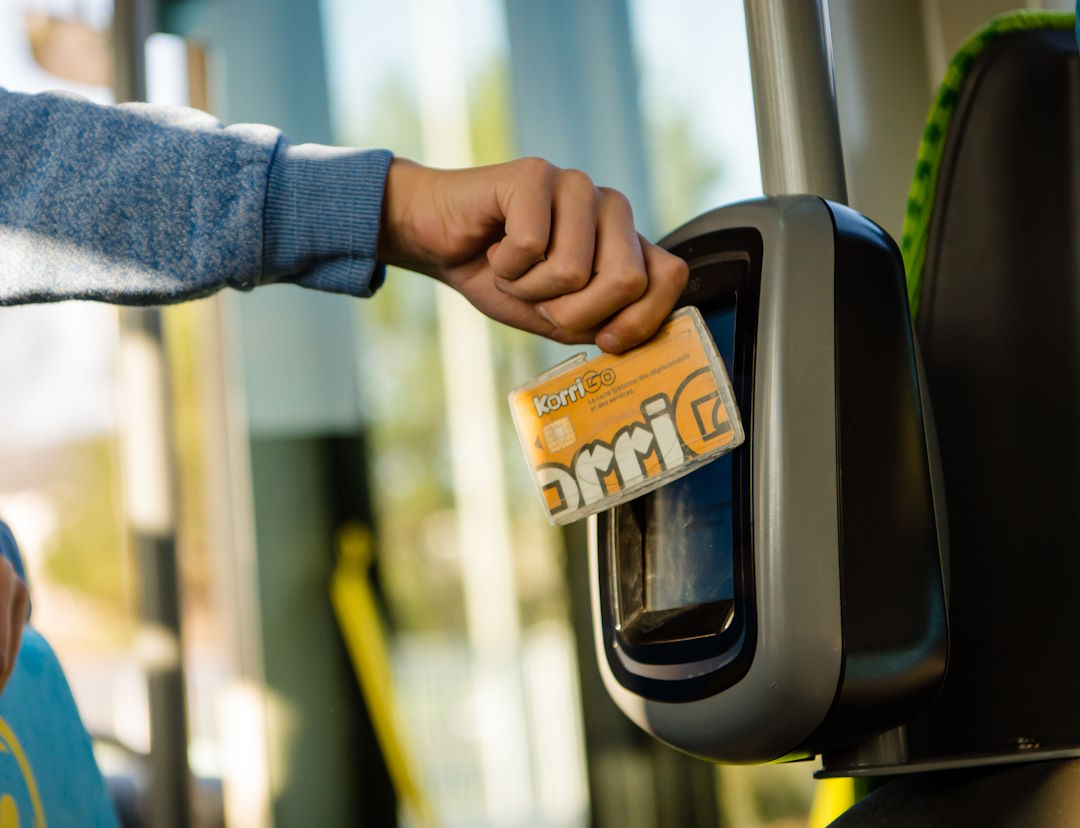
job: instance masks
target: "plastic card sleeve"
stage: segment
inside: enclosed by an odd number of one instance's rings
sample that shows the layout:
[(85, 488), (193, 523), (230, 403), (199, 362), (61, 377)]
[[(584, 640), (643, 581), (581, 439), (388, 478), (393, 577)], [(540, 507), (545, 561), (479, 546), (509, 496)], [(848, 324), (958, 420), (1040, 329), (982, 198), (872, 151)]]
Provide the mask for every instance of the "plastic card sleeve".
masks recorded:
[(536, 487), (552, 524), (565, 524), (623, 503), (680, 477), (739, 446), (745, 437), (728, 374), (698, 310), (689, 306), (674, 313), (651, 340), (621, 355), (604, 354), (587, 361), (583, 353), (561, 364), (510, 393), (509, 400), (515, 427)]

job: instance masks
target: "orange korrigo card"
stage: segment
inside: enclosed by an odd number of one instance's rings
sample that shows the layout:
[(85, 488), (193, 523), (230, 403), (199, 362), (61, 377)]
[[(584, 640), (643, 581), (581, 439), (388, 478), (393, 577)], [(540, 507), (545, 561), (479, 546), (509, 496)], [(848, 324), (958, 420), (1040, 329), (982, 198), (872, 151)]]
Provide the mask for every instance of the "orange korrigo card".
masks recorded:
[(522, 448), (551, 522), (564, 524), (617, 505), (656, 488), (739, 446), (745, 437), (727, 372), (698, 310), (690, 306), (674, 313), (651, 340), (621, 355), (604, 354), (586, 361), (584, 353), (559, 365), (510, 394), (510, 407)]

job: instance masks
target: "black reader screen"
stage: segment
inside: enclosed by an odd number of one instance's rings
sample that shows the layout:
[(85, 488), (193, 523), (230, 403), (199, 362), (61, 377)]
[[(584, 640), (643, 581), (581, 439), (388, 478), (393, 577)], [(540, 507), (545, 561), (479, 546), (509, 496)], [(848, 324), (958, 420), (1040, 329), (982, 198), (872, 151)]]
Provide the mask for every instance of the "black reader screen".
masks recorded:
[[(740, 534), (736, 518), (740, 512), (734, 487), (745, 476), (745, 449), (741, 448), (615, 510), (616, 566), (619, 630), (626, 646), (689, 640), (723, 632), (732, 622), (740, 589), (735, 562)], [(741, 352), (739, 327), (756, 309), (750, 299), (748, 314), (738, 301), (741, 285), (749, 270), (748, 256), (722, 253), (691, 264), (691, 282), (702, 286), (696, 301), (728, 372), (741, 410), (747, 399), (745, 340)], [(746, 428), (746, 412), (740, 411)]]
[[(733, 599), (733, 533), (732, 456), (728, 454), (646, 496), (644, 544), (644, 608), (646, 612), (670, 610)], [(735, 322), (735, 303), (705, 311), (704, 317), (730, 376), (734, 376), (733, 361)]]
[(698, 681), (677, 683), (689, 693), (732, 681), (748, 667), (755, 641), (750, 456), (752, 443), (754, 362), (762, 256), (762, 236), (751, 228), (734, 228), (692, 238), (671, 249), (690, 264), (690, 279), (680, 303), (699, 308), (730, 376), (746, 437), (745, 444), (683, 477), (616, 508), (598, 522), (598, 562), (605, 651), (619, 681), (650, 698), (671, 699), (671, 682), (642, 674), (628, 664), (684, 664), (706, 660), (716, 665)]

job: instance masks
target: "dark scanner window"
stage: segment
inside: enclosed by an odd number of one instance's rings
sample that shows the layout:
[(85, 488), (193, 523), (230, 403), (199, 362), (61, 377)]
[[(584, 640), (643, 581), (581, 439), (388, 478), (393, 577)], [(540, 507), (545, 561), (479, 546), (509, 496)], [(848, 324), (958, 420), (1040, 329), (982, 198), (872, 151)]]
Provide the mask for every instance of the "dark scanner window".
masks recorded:
[[(619, 635), (627, 646), (669, 643), (720, 634), (731, 626), (734, 617), (736, 585), (735, 558), (737, 511), (733, 489), (738, 470), (734, 452), (617, 510), (615, 523), (617, 566)], [(748, 255), (727, 251), (691, 261), (691, 294), (686, 303), (698, 305), (733, 381), (744, 423), (748, 409), (741, 398), (737, 374), (736, 328), (739, 290), (751, 265)]]
[[(732, 458), (726, 455), (693, 473), (658, 490), (645, 500), (644, 575), (644, 606), (646, 611), (663, 611), (733, 599), (732, 546)], [(730, 375), (732, 371), (736, 306), (732, 305), (709, 313), (705, 318)]]
[[(763, 241), (755, 229), (739, 228), (707, 233), (670, 249), (690, 265), (690, 280), (679, 305), (694, 305), (700, 309), (728, 370), (746, 435), (744, 445), (681, 479), (613, 510), (598, 522), (599, 593), (605, 656), (614, 676), (624, 686), (645, 697), (672, 702), (704, 698), (734, 684), (748, 671), (756, 645), (752, 535), (751, 448), (753, 440), (753, 385)], [(645, 665), (687, 665), (690, 671), (665, 678), (651, 675)]]

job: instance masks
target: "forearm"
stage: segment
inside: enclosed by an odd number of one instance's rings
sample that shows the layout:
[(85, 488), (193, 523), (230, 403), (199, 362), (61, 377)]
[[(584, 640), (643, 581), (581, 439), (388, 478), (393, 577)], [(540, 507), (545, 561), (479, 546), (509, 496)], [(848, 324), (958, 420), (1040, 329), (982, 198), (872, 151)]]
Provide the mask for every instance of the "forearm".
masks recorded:
[(156, 304), (198, 297), (227, 286), (246, 289), (271, 281), (291, 280), (311, 287), (368, 296), (381, 274), (375, 260), (379, 213), (389, 153), (293, 146), (273, 128), (257, 126), (224, 127), (202, 112), (144, 106), (103, 107), (78, 99), (53, 95), (23, 95), (0, 91), (0, 296), (0, 304), (80, 298), (132, 304)]

